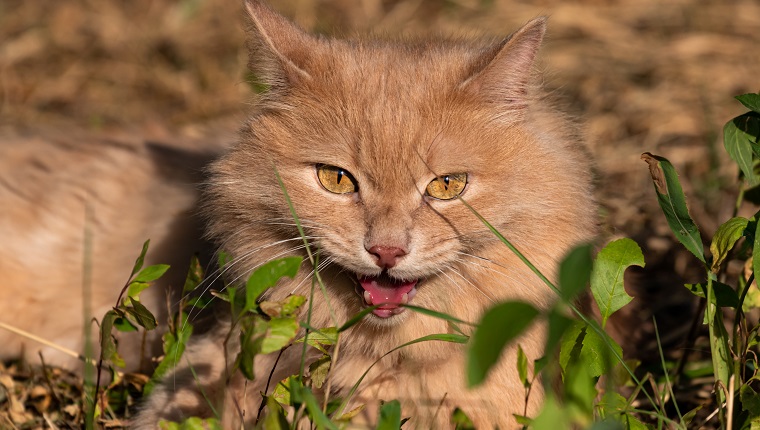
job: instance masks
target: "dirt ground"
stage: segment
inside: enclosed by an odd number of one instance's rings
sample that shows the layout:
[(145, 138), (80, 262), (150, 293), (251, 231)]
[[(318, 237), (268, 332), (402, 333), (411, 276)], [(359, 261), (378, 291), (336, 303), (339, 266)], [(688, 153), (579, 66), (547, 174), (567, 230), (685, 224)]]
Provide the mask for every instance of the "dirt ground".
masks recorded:
[[(735, 183), (736, 171), (722, 148), (722, 124), (745, 110), (732, 96), (760, 90), (760, 2), (753, 0), (540, 0), (536, 1), (476, 0), (273, 0), (269, 3), (310, 31), (339, 35), (373, 32), (392, 35), (440, 34), (457, 36), (506, 35), (537, 14), (550, 16), (548, 41), (542, 53), (542, 67), (547, 70), (546, 84), (583, 123), (596, 165), (605, 239), (622, 236), (635, 238), (646, 252), (648, 269), (631, 274), (638, 303), (624, 316), (646, 323), (654, 313), (674, 326), (667, 340), (674, 346), (683, 338), (695, 306), (680, 284), (700, 281), (690, 256), (675, 246), (663, 217), (659, 214), (646, 165), (639, 157), (645, 150), (669, 158), (680, 172), (692, 214), (707, 238), (731, 213), (736, 196)], [(234, 0), (76, 0), (46, 3), (40, 0), (3, 0), (0, 4), (0, 128), (44, 129), (73, 126), (96, 131), (131, 130), (153, 136), (181, 135), (196, 136), (218, 127), (226, 129), (245, 113), (251, 90), (246, 81), (242, 5)], [(645, 328), (634, 333), (621, 330), (620, 336), (644, 351), (653, 349), (652, 333)]]

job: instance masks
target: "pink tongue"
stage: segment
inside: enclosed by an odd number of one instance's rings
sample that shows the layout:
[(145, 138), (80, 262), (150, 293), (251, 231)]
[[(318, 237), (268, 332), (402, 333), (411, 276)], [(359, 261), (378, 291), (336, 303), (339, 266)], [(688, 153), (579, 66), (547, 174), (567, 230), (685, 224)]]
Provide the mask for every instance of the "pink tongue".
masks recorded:
[(418, 281), (398, 281), (396, 282), (385, 279), (380, 280), (378, 277), (366, 277), (358, 279), (364, 290), (370, 293), (372, 305), (384, 304), (378, 309), (390, 309), (397, 308), (401, 303), (403, 295), (409, 293), (416, 285)]

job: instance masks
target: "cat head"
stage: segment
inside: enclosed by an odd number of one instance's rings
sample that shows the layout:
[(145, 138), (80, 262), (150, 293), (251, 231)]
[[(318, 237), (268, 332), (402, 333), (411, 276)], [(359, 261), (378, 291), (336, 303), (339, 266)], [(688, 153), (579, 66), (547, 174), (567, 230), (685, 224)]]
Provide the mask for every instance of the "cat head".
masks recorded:
[(209, 231), (238, 262), (239, 277), (270, 259), (293, 253), (306, 255), (297, 227), (276, 174), (280, 177), (313, 250), (319, 253), (322, 265), (337, 272), (333, 288), (355, 285), (358, 295), (334, 292), (339, 299), (383, 306), (373, 311), (378, 323), (391, 324), (404, 309), (398, 306), (414, 298), (426, 306), (455, 301), (458, 289), (430, 288), (425, 285), (465, 276), (467, 259), (490, 259), (489, 250), (503, 246), (473, 212), (468, 204), (523, 250), (556, 262), (571, 244), (588, 236), (592, 224), (588, 169), (572, 125), (543, 106), (533, 85), (534, 61), (546, 30), (545, 18), (534, 19), (508, 38), (494, 41), (401, 41), (370, 39), (340, 40), (309, 35), (256, 0), (245, 3), (250, 17), (250, 69), (265, 91), (257, 97), (253, 114), (243, 127), (239, 144), (213, 166), (208, 195)]

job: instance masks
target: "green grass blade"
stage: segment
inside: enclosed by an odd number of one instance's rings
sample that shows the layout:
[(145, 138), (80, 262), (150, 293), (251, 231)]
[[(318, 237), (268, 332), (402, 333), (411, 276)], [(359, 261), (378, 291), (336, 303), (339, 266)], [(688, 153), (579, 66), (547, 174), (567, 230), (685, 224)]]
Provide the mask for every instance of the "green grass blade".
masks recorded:
[(334, 416), (340, 416), (343, 411), (346, 407), (361, 383), (374, 366), (381, 360), (388, 355), (400, 349), (417, 343), (429, 341), (440, 341), (464, 344), (468, 341), (468, 337), (463, 335), (451, 334), (445, 333), (447, 334), (434, 334), (421, 337), (398, 346), (385, 353), (369, 366), (353, 386), (343, 401), (334, 414)]
[(476, 326), (476, 324), (462, 320), (448, 314), (412, 305), (405, 304), (403, 307), (420, 314), (431, 316), (440, 319), (458, 324), (462, 324), (472, 326)]

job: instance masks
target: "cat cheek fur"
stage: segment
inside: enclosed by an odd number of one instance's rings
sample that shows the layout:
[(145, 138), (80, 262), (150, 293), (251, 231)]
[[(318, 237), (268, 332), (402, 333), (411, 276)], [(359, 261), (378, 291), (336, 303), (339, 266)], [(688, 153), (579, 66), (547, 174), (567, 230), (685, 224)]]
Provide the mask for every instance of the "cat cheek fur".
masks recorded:
[[(253, 269), (275, 257), (303, 253), (297, 228), (274, 172), (275, 165), (307, 234), (329, 264), (320, 270), (328, 295), (314, 294), (312, 326), (334, 326), (327, 303), (328, 298), (339, 324), (362, 309), (362, 300), (355, 292), (356, 274), (379, 270), (368, 255), (367, 245), (405, 246), (407, 252), (388, 273), (422, 278), (414, 304), (475, 322), (490, 305), (501, 300), (521, 300), (546, 308), (554, 296), (460, 201), (440, 202), (422, 196), (426, 183), (437, 175), (462, 172), (470, 174), (471, 183), (462, 197), (503, 233), (545, 274), (554, 279), (557, 263), (573, 244), (591, 239), (596, 229), (588, 163), (575, 127), (542, 100), (540, 91), (532, 86), (533, 63), (545, 30), (544, 18), (534, 20), (500, 42), (340, 40), (311, 37), (256, 0), (249, 0), (251, 71), (270, 88), (260, 96), (235, 148), (212, 166), (205, 204), (209, 234), (241, 262), (233, 267), (234, 278), (243, 278)], [(512, 414), (524, 412), (523, 389), (515, 370), (515, 348), (509, 348), (484, 385), (472, 391), (465, 387), (463, 346), (444, 342), (422, 342), (399, 350), (380, 361), (367, 376), (353, 403), (368, 405), (359, 421), (374, 422), (379, 400), (401, 399), (404, 416), (412, 416), (412, 427), (447, 428), (452, 408), (463, 407), (479, 428), (516, 427)], [(240, 407), (249, 421), (261, 401), (257, 394), (264, 389), (261, 376), (246, 386), (238, 374), (225, 386), (220, 342), (227, 328), (221, 323), (212, 334), (194, 340), (187, 352), (189, 362), (206, 364), (207, 372), (187, 379), (187, 368), (180, 367), (154, 393), (135, 422), (135, 428), (152, 428), (159, 418), (175, 418), (186, 412), (196, 413), (198, 383), (208, 388), (226, 429), (241, 424)], [(369, 316), (341, 336), (341, 355), (331, 371), (331, 395), (345, 396), (362, 373), (391, 348), (429, 334), (451, 332), (446, 321), (408, 311), (386, 319)], [(358, 180), (360, 193), (352, 197), (331, 195), (320, 189), (311, 170), (319, 162), (347, 168)], [(284, 281), (269, 293), (275, 301), (295, 292), (309, 296), (312, 268), (306, 263), (295, 279)], [(545, 328), (536, 324), (518, 340), (531, 361), (541, 356)], [(295, 373), (301, 357), (292, 347), (282, 355), (274, 381)], [(541, 400), (541, 388), (536, 386), (527, 409), (528, 415), (535, 413)], [(263, 355), (256, 360), (256, 371), (269, 371), (274, 358)]]

